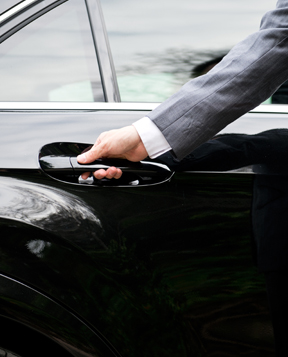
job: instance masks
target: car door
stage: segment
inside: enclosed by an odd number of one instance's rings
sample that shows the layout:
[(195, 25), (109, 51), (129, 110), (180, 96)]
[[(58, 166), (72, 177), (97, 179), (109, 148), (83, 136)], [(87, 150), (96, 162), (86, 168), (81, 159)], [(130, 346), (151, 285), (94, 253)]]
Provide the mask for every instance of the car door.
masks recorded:
[[(1, 78), (2, 98), (0, 115), (2, 136), (0, 165), (1, 227), (1, 317), (17, 324), (28, 326), (27, 341), (34, 339), (31, 329), (46, 335), (72, 355), (110, 356), (174, 356), (242, 354), (273, 356), (273, 339), (263, 280), (253, 262), (255, 255), (255, 225), (260, 216), (255, 216), (255, 194), (264, 184), (254, 179), (269, 174), (285, 175), (274, 158), (282, 156), (286, 146), (276, 144), (285, 142), (286, 130), (274, 133), (275, 128), (286, 128), (286, 109), (260, 108), (245, 116), (179, 163), (170, 153), (152, 161), (148, 159), (140, 164), (101, 160), (88, 167), (80, 167), (75, 157), (92, 144), (102, 131), (129, 124), (147, 114), (156, 104), (118, 103), (117, 87), (98, 2), (73, 0), (66, 2), (52, 2), (55, 6), (34, 19), (12, 35), (16, 25), (6, 23), (6, 38), (1, 45)], [(99, 165), (123, 166), (125, 172), (121, 180), (82, 181), (79, 177), (82, 171), (94, 171)], [(37, 61), (25, 61), (24, 48), (35, 51)], [(267, 159), (266, 142), (280, 149)], [(27, 9), (31, 18), (35, 9), (31, 3)], [(24, 355), (25, 345), (21, 340), (19, 353)], [(28, 34), (22, 31), (30, 26), (37, 26)], [(73, 35), (71, 41), (67, 34), (70, 30)], [(45, 1), (34, 5), (47, 6)], [(30, 47), (23, 39), (31, 40)], [(58, 50), (58, 55), (48, 55)], [(18, 15), (11, 18), (16, 22)], [(21, 9), (21, 16), (27, 16)], [(40, 38), (35, 37), (39, 30)], [(58, 30), (64, 24), (63, 31)]]

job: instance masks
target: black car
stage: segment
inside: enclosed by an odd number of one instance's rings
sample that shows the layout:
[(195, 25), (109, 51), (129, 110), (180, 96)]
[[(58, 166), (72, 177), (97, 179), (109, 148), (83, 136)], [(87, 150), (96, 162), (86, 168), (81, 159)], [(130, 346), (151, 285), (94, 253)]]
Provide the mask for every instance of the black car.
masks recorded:
[[(269, 267), (269, 256), (259, 253), (259, 237), (265, 237), (264, 249), (279, 261), (287, 257), (284, 243), (279, 260), (271, 242), (273, 235), (286, 234), (287, 123), (288, 111), (284, 105), (262, 105), (241, 118), (180, 162), (168, 153), (155, 160), (147, 159), (140, 163), (117, 160), (100, 160), (90, 165), (78, 165), (76, 157), (93, 143), (98, 135), (105, 130), (127, 125), (144, 116), (158, 104), (121, 102), (100, 5), (97, 0), (1, 0), (0, 9), (0, 109), (1, 131), (0, 184), (0, 356), (73, 356), (77, 357), (142, 356), (274, 356), (273, 337), (263, 275), (258, 273)], [(81, 180), (80, 173), (111, 165), (122, 166), (124, 173), (120, 180)]]

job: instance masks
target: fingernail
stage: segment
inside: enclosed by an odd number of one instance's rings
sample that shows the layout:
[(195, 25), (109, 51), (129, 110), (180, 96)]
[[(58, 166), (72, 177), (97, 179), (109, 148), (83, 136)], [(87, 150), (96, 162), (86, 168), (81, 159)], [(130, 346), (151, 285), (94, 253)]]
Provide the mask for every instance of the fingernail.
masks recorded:
[(83, 163), (87, 162), (86, 161), (86, 154), (85, 153), (77, 156), (77, 161)]

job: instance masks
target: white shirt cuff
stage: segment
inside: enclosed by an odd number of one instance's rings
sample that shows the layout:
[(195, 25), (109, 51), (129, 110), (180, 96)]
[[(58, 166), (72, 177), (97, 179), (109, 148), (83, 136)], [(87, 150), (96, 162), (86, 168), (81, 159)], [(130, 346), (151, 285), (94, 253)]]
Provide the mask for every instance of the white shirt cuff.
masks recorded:
[(171, 148), (164, 136), (157, 126), (153, 122), (150, 118), (145, 117), (137, 121), (132, 124), (136, 129), (143, 143), (150, 158), (153, 159), (170, 150)]

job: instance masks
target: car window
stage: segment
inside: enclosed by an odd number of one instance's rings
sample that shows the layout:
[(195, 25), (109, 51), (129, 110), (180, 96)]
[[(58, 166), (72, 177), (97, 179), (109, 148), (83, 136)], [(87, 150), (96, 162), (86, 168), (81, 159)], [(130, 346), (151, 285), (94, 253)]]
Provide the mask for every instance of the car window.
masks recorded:
[(176, 91), (191, 78), (191, 73), (196, 66), (225, 55), (235, 44), (259, 28), (261, 18), (265, 12), (275, 7), (276, 0), (243, 0), (239, 1), (223, 0), (208, 0), (204, 1), (194, 0), (144, 0), (101, 0), (116, 71), (122, 101), (142, 101), (155, 102), (164, 100)]
[[(81, 0), (70, 0), (52, 9), (6, 39), (0, 46), (0, 95), (1, 101), (78, 101), (83, 102), (104, 101), (104, 97), (102, 87), (94, 44), (85, 2)], [(5, 4), (10, 7), (13, 2), (5, 0)], [(47, 2), (41, 2), (42, 6)]]
[(4, 13), (6, 11), (12, 7), (19, 3), (19, 0), (1, 0), (0, 3), (0, 14)]

